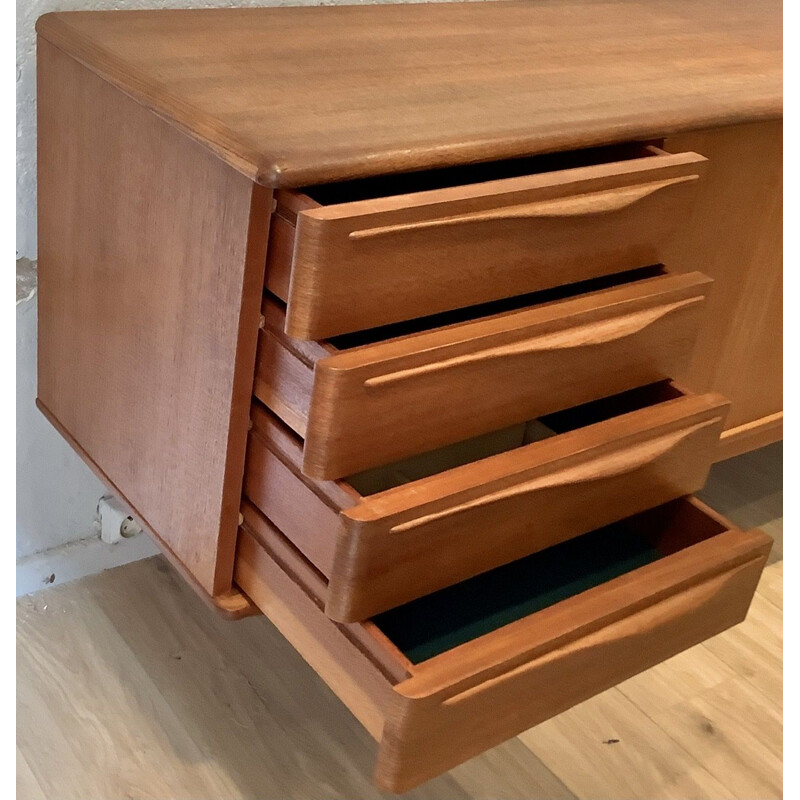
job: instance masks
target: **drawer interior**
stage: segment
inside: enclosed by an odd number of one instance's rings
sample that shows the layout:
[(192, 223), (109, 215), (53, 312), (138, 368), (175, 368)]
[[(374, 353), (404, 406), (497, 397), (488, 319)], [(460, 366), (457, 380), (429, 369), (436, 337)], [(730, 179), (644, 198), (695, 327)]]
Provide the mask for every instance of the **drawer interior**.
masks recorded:
[(337, 336), (318, 342), (297, 340), (285, 334), (286, 302), (267, 291), (262, 306), (267, 331), (308, 367), (312, 367), (316, 360), (361, 347), (389, 342), (411, 335), (433, 332), (439, 329), (497, 317), (530, 308), (545, 308), (549, 304), (581, 297), (587, 297), (596, 292), (638, 284), (671, 274), (662, 263), (568, 284), (548, 289), (470, 306)]
[(727, 530), (725, 525), (684, 500), (678, 500), (607, 527), (599, 529), (416, 600), (377, 616), (373, 621), (410, 662), (417, 664), (517, 620), (537, 612)]
[(671, 382), (663, 381), (631, 390), (484, 435), (466, 440), (397, 462), (349, 476), (344, 481), (361, 496), (372, 495), (498, 454), (637, 410), (685, 396), (684, 392)]
[(457, 166), (423, 171), (395, 174), (306, 187), (302, 191), (314, 204), (324, 206), (475, 184), (504, 179), (617, 162), (659, 155), (661, 150), (639, 143), (631, 143), (550, 154)]
[(564, 285), (549, 289), (462, 308), (379, 327), (342, 335), (326, 340), (324, 344), (331, 354), (359, 347), (388, 341), (402, 337), (494, 317), (528, 308), (544, 307), (551, 303), (588, 295), (594, 292), (635, 284), (654, 278), (670, 275), (668, 270), (661, 263), (637, 269)]

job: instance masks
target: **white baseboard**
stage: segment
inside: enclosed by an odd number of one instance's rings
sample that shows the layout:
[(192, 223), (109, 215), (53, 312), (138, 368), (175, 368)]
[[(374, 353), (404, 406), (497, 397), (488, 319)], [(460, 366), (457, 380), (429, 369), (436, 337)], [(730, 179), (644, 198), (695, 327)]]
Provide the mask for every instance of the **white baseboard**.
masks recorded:
[(17, 560), (16, 573), (16, 595), (21, 596), (74, 580), (134, 561), (156, 555), (160, 550), (146, 534), (140, 534), (109, 545), (96, 536), (70, 543)]

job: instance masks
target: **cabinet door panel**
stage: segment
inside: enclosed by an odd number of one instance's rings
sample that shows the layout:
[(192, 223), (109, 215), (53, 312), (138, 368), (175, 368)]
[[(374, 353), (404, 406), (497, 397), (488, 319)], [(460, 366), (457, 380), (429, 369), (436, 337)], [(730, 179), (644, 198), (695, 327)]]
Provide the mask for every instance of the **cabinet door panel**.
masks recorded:
[(731, 399), (732, 405), (721, 444), (720, 459), (778, 440), (782, 434), (782, 120), (677, 135), (666, 140), (663, 148), (673, 153), (693, 149), (709, 158), (708, 170), (698, 189), (698, 197), (691, 218), (666, 248), (665, 262), (675, 271), (701, 270), (715, 280), (691, 363), (679, 379), (695, 391), (717, 391)]

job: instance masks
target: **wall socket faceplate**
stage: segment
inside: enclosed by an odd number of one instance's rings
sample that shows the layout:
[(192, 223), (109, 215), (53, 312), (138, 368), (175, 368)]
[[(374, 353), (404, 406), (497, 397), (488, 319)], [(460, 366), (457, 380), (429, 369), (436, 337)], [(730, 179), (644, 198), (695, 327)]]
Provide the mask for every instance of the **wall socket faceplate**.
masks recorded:
[(141, 526), (133, 519), (128, 510), (118, 499), (110, 495), (106, 495), (98, 501), (97, 511), (100, 530), (100, 539), (109, 544), (114, 544), (125, 538), (136, 536), (142, 532)]

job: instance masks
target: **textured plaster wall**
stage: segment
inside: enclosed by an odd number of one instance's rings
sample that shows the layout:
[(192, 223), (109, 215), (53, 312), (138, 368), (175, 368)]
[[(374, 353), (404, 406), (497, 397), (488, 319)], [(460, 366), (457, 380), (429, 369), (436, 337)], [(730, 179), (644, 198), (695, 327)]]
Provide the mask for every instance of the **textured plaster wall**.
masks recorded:
[[(36, 392), (36, 303), (35, 297), (17, 303), (17, 353), (16, 397), (17, 429), (17, 559), (86, 537), (93, 533), (92, 527), (97, 501), (104, 492), (103, 486), (43, 417), (34, 404)], [(30, 268), (24, 263), (18, 271), (24, 275)]]

